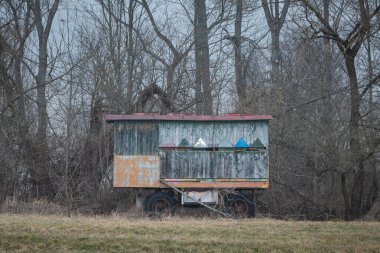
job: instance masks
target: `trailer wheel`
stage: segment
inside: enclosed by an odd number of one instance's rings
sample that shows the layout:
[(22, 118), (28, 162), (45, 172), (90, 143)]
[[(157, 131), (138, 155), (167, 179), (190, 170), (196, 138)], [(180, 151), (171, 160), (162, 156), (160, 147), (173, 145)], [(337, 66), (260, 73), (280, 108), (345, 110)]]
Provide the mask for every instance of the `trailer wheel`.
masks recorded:
[(153, 214), (161, 216), (161, 215), (165, 215), (174, 214), (176, 205), (175, 201), (173, 197), (174, 196), (169, 193), (165, 192), (155, 192), (148, 196), (146, 200), (145, 206), (145, 210), (150, 213)]
[(255, 215), (255, 204), (251, 199), (244, 195), (229, 195), (225, 200), (225, 204), (228, 211), (235, 217), (242, 217), (240, 218), (247, 217), (254, 217)]

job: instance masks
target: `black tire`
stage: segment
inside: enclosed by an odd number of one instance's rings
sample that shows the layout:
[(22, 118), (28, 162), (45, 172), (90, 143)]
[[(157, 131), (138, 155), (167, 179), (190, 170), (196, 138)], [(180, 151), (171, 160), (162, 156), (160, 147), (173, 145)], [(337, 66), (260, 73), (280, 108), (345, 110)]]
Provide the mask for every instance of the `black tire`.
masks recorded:
[(171, 194), (167, 192), (155, 192), (148, 196), (145, 203), (145, 208), (146, 212), (157, 215), (161, 216), (164, 215), (168, 215), (172, 214), (172, 216), (175, 212), (176, 204), (175, 200)]
[(242, 218), (254, 217), (255, 215), (255, 204), (253, 200), (245, 195), (239, 194), (231, 194), (233, 195), (228, 195), (225, 199), (225, 206), (228, 212), (235, 217)]

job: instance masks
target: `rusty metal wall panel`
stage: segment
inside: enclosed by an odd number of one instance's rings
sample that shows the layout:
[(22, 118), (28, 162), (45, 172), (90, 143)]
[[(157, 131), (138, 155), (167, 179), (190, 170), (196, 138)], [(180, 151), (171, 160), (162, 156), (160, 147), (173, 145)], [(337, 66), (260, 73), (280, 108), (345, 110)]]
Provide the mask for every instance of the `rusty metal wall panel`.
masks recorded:
[(159, 138), (158, 123), (156, 122), (140, 121), (126, 121), (124, 122), (119, 122), (115, 123), (114, 130), (115, 146), (114, 153), (117, 155), (158, 155), (158, 142)]
[(161, 168), (160, 172), (161, 178), (268, 178), (268, 151), (262, 151), (257, 152), (253, 151), (240, 152), (228, 151), (186, 151), (173, 150), (169, 151), (160, 151), (161, 163)]
[(159, 123), (159, 144), (164, 145), (168, 143), (173, 143), (177, 145), (185, 138), (192, 146), (200, 137), (205, 141), (207, 145), (217, 145), (223, 142), (227, 139), (230, 143), (235, 144), (242, 136), (250, 145), (254, 142), (256, 138), (259, 138), (263, 145), (268, 149), (269, 142), (268, 133), (268, 121), (252, 121), (230, 122), (213, 122), (179, 121), (163, 121)]
[(160, 175), (160, 156), (128, 156), (114, 155), (114, 176), (113, 180), (114, 184), (114, 187), (130, 187), (153, 188), (160, 187), (160, 181), (159, 183)]

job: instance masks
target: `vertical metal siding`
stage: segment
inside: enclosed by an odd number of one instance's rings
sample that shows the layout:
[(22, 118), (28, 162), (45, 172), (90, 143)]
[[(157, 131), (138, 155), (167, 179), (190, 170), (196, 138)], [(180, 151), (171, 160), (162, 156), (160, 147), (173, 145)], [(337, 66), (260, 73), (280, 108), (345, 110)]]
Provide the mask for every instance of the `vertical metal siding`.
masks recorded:
[(124, 122), (120, 122), (114, 123), (115, 125), (114, 129), (115, 137), (115, 149), (114, 153), (117, 155), (158, 155), (158, 145), (159, 136), (158, 123), (150, 121), (132, 121)]
[(262, 151), (258, 152), (252, 151), (243, 152), (223, 151), (160, 151), (161, 169), (160, 174), (161, 178), (243, 178), (268, 178), (268, 151)]
[(163, 121), (159, 123), (159, 141), (160, 145), (171, 143), (178, 145), (183, 139), (187, 139), (191, 147), (200, 137), (204, 140), (208, 146), (220, 146), (220, 144), (228, 142), (235, 145), (238, 140), (243, 137), (249, 144), (253, 144), (257, 137), (267, 149), (260, 151), (235, 151), (232, 149), (213, 151), (197, 150), (189, 150), (185, 151), (177, 150), (161, 150), (160, 154), (161, 160), (160, 178), (229, 178), (233, 179), (238, 178), (268, 178), (269, 161), (268, 148), (269, 143), (268, 132), (268, 121), (253, 121), (235, 122), (237, 121), (215, 122), (179, 121)]
[(215, 145), (224, 142), (226, 138), (227, 140), (234, 145), (242, 136), (251, 145), (258, 137), (263, 144), (268, 149), (269, 140), (268, 135), (268, 121), (228, 122), (215, 122), (169, 121), (161, 121), (159, 124), (159, 144), (162, 145), (169, 143), (175, 143), (177, 146), (184, 138), (187, 139), (191, 146), (201, 137), (209, 147), (211, 144)]

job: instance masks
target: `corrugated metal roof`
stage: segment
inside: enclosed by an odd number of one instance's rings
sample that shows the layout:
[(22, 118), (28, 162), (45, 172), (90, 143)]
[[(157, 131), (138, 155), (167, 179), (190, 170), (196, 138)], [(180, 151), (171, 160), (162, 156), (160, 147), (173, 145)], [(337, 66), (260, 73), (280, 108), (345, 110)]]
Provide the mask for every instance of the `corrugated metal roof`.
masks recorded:
[(274, 118), (270, 115), (265, 115), (243, 114), (229, 114), (217, 116), (207, 115), (199, 115), (183, 113), (176, 113), (172, 114), (162, 115), (158, 113), (135, 113), (128, 115), (118, 114), (106, 115), (105, 119), (107, 122), (131, 120), (133, 121), (146, 120), (171, 121), (245, 121), (266, 120), (270, 120)]

